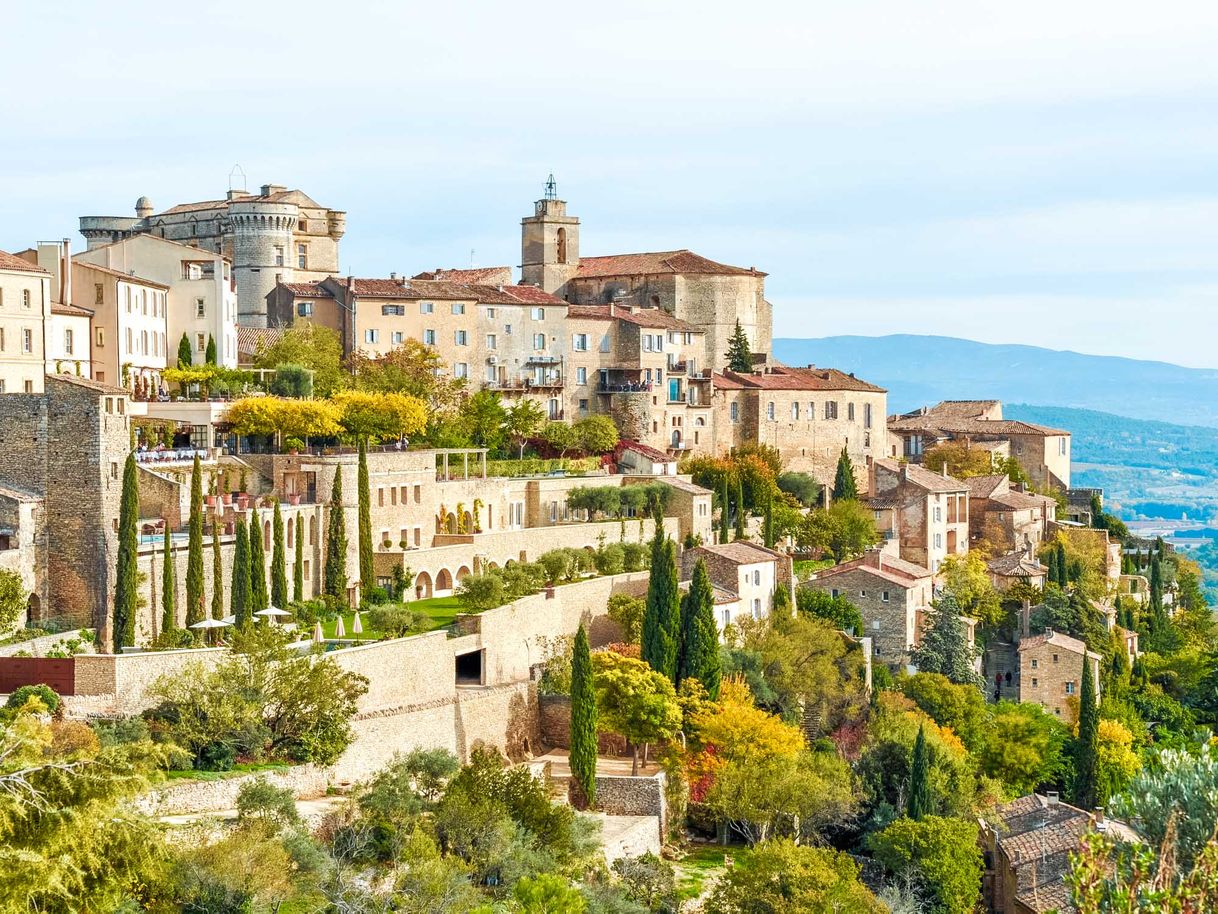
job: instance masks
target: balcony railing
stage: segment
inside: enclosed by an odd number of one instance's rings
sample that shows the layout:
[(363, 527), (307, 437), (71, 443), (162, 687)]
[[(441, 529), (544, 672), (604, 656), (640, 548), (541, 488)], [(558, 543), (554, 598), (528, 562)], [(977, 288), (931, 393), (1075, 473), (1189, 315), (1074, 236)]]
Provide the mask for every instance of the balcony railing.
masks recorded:
[(652, 382), (623, 382), (619, 383), (609, 382), (598, 384), (597, 391), (599, 393), (611, 394), (616, 393), (643, 393), (652, 391), (655, 385)]

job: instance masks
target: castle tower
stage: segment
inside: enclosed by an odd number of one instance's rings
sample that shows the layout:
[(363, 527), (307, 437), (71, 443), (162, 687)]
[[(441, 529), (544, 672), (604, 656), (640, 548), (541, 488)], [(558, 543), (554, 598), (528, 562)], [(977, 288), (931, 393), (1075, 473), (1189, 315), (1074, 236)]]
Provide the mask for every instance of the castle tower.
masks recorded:
[(238, 321), (241, 326), (267, 327), (266, 298), (278, 281), (289, 282), (293, 281), (293, 239), (299, 216), (299, 207), (293, 203), (272, 203), (256, 201), (232, 201), (227, 208), (232, 239), (232, 256), (238, 296)]
[(576, 274), (579, 264), (579, 219), (566, 214), (566, 202), (557, 198), (555, 181), (551, 173), (547, 182), (543, 198), (535, 201), (535, 215), (522, 219), (522, 282), (539, 285), (545, 292), (562, 296), (564, 286)]

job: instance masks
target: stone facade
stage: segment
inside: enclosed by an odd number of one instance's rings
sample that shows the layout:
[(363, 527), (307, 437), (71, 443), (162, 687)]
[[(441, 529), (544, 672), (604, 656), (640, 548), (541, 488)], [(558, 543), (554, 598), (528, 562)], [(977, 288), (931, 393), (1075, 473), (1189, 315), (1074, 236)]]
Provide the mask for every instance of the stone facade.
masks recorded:
[(1043, 634), (1024, 637), (1018, 645), (1018, 700), (1038, 703), (1049, 712), (1071, 724), (1076, 720), (1084, 654), (1088, 657), (1097, 701), (1100, 695), (1100, 676), (1101, 654), (1086, 650), (1085, 642), (1061, 633), (1049, 631)]
[(790, 590), (794, 578), (791, 556), (742, 540), (725, 544), (709, 543), (683, 551), (681, 558), (682, 581), (689, 579), (698, 561), (705, 562), (709, 578), (721, 596), (730, 595), (734, 600), (717, 599), (715, 610), (717, 624), (721, 629), (745, 617), (760, 619), (768, 617), (772, 608), (775, 591), (780, 585)]
[(944, 559), (950, 556), (967, 554), (969, 545), (969, 490), (965, 484), (946, 475), (933, 473), (919, 466), (886, 459), (872, 462), (869, 467), (869, 503), (875, 513), (877, 529), (890, 541), (888, 548), (895, 549), (902, 559), (937, 573)]

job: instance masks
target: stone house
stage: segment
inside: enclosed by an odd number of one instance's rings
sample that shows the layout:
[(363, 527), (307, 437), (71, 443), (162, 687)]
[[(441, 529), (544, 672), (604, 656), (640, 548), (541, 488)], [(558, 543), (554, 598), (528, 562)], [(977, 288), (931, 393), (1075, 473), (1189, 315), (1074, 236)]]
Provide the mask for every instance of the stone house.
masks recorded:
[(969, 491), (970, 540), (973, 544), (983, 540), (1002, 551), (1036, 551), (1047, 535), (1051, 524), (1056, 520), (1057, 502), (1050, 497), (1028, 493), (1020, 487), (1012, 487), (1008, 476), (1002, 473), (968, 478), (964, 481)]
[(1137, 836), (1128, 826), (1105, 817), (1102, 809), (1091, 813), (1060, 801), (1056, 793), (1024, 796), (999, 807), (993, 820), (981, 820), (980, 841), (984, 857), (983, 898), (989, 914), (1073, 914), (1076, 910), (1064, 879), (1071, 866), (1070, 855), (1078, 850), (1082, 837), (1094, 830), (1106, 831), (1127, 842), (1138, 841)]
[(969, 503), (968, 488), (964, 483), (946, 475), (932, 472), (918, 465), (881, 458), (869, 464), (870, 485), (868, 502), (875, 513), (877, 529), (888, 539), (895, 542), (898, 553), (902, 559), (937, 573), (944, 559), (950, 556), (967, 554), (969, 545)]
[[(845, 448), (856, 468), (863, 468), (870, 459), (884, 455), (886, 448), (885, 412), (886, 390), (835, 369), (774, 366), (747, 375), (724, 370), (714, 376), (715, 398), (714, 422), (716, 450), (723, 451), (753, 443), (777, 447), (789, 469), (809, 472), (824, 484), (832, 484), (840, 452)], [(860, 489), (867, 487), (867, 478), (859, 478)]]
[(741, 540), (723, 544), (709, 543), (684, 551), (681, 557), (681, 579), (690, 579), (698, 560), (705, 561), (710, 580), (716, 588), (736, 597), (737, 602), (733, 604), (725, 599), (717, 619), (720, 629), (745, 617), (765, 619), (771, 611), (775, 590), (780, 586), (787, 587), (789, 592), (794, 579), (792, 561), (789, 556), (751, 542)]
[[(23, 589), (30, 594), (27, 618), (37, 618), (40, 613), (41, 601), (46, 595), (46, 540), (45, 499), (40, 495), (21, 489), (0, 485), (0, 569), (19, 574)], [(25, 621), (19, 618), (18, 625)]]
[(534, 213), (522, 220), (522, 280), (577, 305), (619, 305), (664, 309), (676, 318), (706, 330), (708, 369), (724, 367), (728, 341), (738, 321), (749, 339), (753, 353), (765, 361), (770, 351), (772, 336), (772, 307), (764, 295), (765, 272), (718, 263), (688, 250), (580, 257), (580, 219), (567, 213), (565, 201), (558, 199), (552, 175), (541, 198), (534, 203)]
[(222, 256), (232, 264), (238, 298), (239, 324), (266, 327), (266, 297), (278, 282), (307, 282), (319, 280), (339, 272), (339, 241), (345, 232), (345, 213), (322, 206), (302, 191), (265, 183), (257, 194), (231, 188), (223, 199), (181, 204), (159, 212), (146, 195), (138, 198), (134, 216), (82, 216), (78, 224), (90, 250), (142, 234), (169, 239)]
[(1084, 656), (1090, 660), (1090, 668), (1096, 695), (1099, 701), (1101, 654), (1087, 650), (1083, 641), (1056, 631), (1047, 631), (1041, 634), (1024, 636), (1018, 644), (1018, 692), (1020, 702), (1036, 702), (1068, 723), (1073, 723), (1077, 714), (1077, 706)]
[(150, 234), (137, 234), (116, 242), (95, 246), (75, 256), (75, 260), (135, 274), (167, 286), (167, 337), (171, 364), (175, 364), (179, 342), (184, 334), (190, 343), (193, 365), (204, 364), (209, 337), (215, 341), (217, 365), (236, 369), (238, 362), (237, 342), (238, 302), (231, 263), (223, 255), (191, 245)]
[(53, 296), (50, 273), (28, 258), (0, 252), (0, 393), (42, 393), (46, 359), (45, 348), (46, 328), (52, 317)]
[(1005, 592), (1018, 583), (1024, 583), (1038, 588), (1043, 587), (1047, 579), (1048, 568), (1040, 563), (1032, 554), (1025, 550), (1001, 555), (987, 562), (987, 568), (994, 586), (1000, 593)]
[(893, 666), (908, 663), (910, 650), (918, 644), (921, 621), (934, 596), (934, 576), (928, 569), (876, 550), (870, 550), (862, 557), (816, 573), (811, 579), (800, 584), (799, 588), (813, 588), (848, 600), (859, 609), (864, 625), (864, 633), (872, 642), (873, 658)]
[(997, 400), (982, 401), (945, 401), (935, 406), (890, 418), (887, 428), (895, 446), (899, 441), (899, 456), (916, 463), (920, 462), (925, 451), (943, 442), (962, 442), (970, 446), (981, 446), (991, 450), (998, 456), (1014, 457), (1037, 488), (1070, 489), (1070, 432), (1015, 420), (1002, 419), (1001, 405)]

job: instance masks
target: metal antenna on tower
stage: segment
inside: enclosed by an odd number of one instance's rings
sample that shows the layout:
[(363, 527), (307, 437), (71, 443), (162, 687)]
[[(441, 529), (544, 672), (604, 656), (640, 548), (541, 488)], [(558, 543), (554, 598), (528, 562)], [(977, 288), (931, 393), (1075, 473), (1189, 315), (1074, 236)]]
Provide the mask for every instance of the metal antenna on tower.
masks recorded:
[[(238, 190), (244, 191), (246, 188), (246, 183), (247, 177), (243, 170), (239, 164), (235, 164), (229, 175), (229, 191)], [(239, 184), (235, 179), (239, 174)]]
[(545, 199), (550, 200), (557, 200), (556, 185), (554, 175), (551, 173), (548, 177), (545, 187)]
[(470, 267), (471, 269), (475, 268), (476, 264), (475, 257), (475, 249), (471, 248), (470, 255)]

